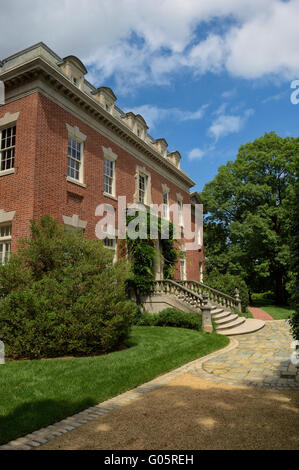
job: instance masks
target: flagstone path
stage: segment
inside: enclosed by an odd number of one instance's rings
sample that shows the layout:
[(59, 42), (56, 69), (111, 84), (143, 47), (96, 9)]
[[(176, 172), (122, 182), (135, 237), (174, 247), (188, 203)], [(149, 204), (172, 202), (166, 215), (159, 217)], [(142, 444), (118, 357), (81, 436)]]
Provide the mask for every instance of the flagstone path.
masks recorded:
[(238, 337), (237, 344), (235, 339), (231, 339), (231, 345), (236, 344), (230, 351), (208, 360), (199, 361), (194, 366), (192, 372), (200, 377), (210, 379), (217, 382), (233, 384), (242, 384), (255, 387), (264, 388), (299, 388), (299, 368), (296, 368), (291, 361), (291, 356), (294, 351), (292, 346), (293, 340), (291, 336), (289, 326), (287, 320), (277, 320), (275, 321), (267, 322), (264, 328), (253, 334), (246, 334)]
[(125, 393), (83, 411), (73, 416), (0, 447), (4, 450), (59, 449), (299, 449), (299, 439), (297, 431), (299, 427), (299, 370), (291, 363), (291, 355), (294, 351), (289, 326), (286, 320), (266, 322), (265, 327), (257, 332), (232, 338), (229, 346), (204, 358), (198, 359)]

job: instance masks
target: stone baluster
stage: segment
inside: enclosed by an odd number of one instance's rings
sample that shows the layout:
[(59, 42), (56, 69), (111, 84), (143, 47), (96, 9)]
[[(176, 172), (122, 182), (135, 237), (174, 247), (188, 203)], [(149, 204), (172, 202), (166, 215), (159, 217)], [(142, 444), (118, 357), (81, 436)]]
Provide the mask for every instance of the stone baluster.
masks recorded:
[(210, 334), (213, 330), (213, 327), (211, 317), (211, 311), (212, 307), (210, 303), (209, 302), (209, 297), (206, 291), (203, 295), (203, 300), (201, 308), (202, 314), (202, 327), (204, 332), (210, 332)]
[(235, 292), (235, 294), (236, 304), (239, 311), (241, 312), (242, 306), (239, 294), (239, 291), (236, 287)]

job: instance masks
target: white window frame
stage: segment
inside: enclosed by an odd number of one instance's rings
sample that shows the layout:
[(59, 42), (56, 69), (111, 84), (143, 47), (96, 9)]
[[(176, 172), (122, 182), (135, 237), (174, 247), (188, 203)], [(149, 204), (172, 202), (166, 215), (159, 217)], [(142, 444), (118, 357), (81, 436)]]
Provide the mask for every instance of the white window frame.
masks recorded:
[[(167, 220), (169, 220), (169, 212), (170, 214), (169, 205), (169, 194), (170, 190), (166, 184), (162, 184), (162, 217)], [(165, 198), (167, 201), (165, 204)], [(163, 196), (166, 196), (166, 199), (165, 197)]]
[(179, 262), (180, 264), (180, 280), (184, 281), (187, 280), (186, 271), (186, 259), (185, 255), (182, 255), (180, 258)]
[[(110, 238), (107, 234), (107, 237), (103, 238), (102, 243), (103, 241), (103, 246), (107, 249), (108, 249), (113, 252), (114, 256), (113, 257), (113, 262), (114, 264), (117, 260), (117, 242), (116, 238)], [(106, 245), (105, 242), (107, 240), (109, 240), (109, 244), (111, 243), (112, 246)]]
[[(136, 166), (135, 179), (135, 187), (134, 202), (138, 204), (142, 204), (148, 206), (150, 206), (151, 202), (151, 174), (147, 171), (145, 167), (142, 167)], [(140, 177), (143, 177), (145, 181), (144, 198), (144, 202), (140, 202)]]
[[(0, 265), (4, 265), (10, 258), (11, 251), (12, 231), (12, 224), (10, 223), (5, 223), (0, 225), (0, 245), (2, 249), (1, 248), (0, 255)], [(2, 231), (6, 229), (10, 229), (8, 234), (2, 235)], [(7, 254), (8, 252), (8, 256), (7, 258)]]
[(66, 124), (68, 135), (68, 145), (67, 149), (69, 149), (69, 139), (73, 140), (80, 144), (80, 158), (79, 175), (78, 179), (68, 175), (69, 167), (69, 158), (75, 159), (67, 152), (67, 181), (80, 185), (85, 187), (84, 180), (84, 144), (87, 137), (81, 132), (77, 126), (72, 127), (68, 124)]
[[(103, 181), (104, 189), (103, 194), (108, 197), (112, 198), (116, 198), (116, 161), (118, 157), (118, 155), (113, 152), (111, 148), (108, 148), (102, 147), (103, 152), (104, 156), (104, 176)], [(112, 179), (111, 183), (112, 191), (111, 193), (105, 191), (105, 176), (108, 176), (106, 175), (105, 174), (105, 160), (112, 162)]]
[(183, 202), (181, 198), (178, 198), (177, 202), (178, 208), (178, 223), (180, 227), (183, 227)]
[[(16, 123), (12, 123), (0, 129), (0, 173), (2, 174), (6, 174), (14, 172), (15, 164), (15, 156), (16, 136)], [(9, 129), (15, 129), (14, 140), (14, 144), (7, 147), (1, 148), (2, 146), (2, 138), (3, 132), (7, 131)], [(2, 170), (3, 153), (10, 150), (11, 150), (13, 155), (13, 157), (9, 159), (14, 161), (10, 168), (6, 168)], [(7, 158), (6, 160), (3, 161), (7, 161)]]

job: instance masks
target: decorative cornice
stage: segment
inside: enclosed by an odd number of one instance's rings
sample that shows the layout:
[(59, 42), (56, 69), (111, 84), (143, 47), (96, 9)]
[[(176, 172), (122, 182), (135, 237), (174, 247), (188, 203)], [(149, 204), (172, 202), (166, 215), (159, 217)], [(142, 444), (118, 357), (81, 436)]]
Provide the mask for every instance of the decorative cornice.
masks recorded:
[[(51, 64), (39, 57), (6, 72), (0, 73), (1, 80), (5, 82), (7, 91), (17, 87), (22, 83), (31, 82), (35, 80), (41, 79), (43, 83), (48, 84), (54, 92), (58, 93), (69, 101), (74, 103), (79, 111), (80, 108), (85, 113), (104, 126), (124, 143), (127, 142), (144, 155), (153, 161), (158, 162), (160, 166), (165, 168), (168, 174), (172, 174), (175, 179), (181, 181), (188, 188), (192, 187), (195, 183), (188, 175), (181, 170), (176, 168), (174, 164), (163, 158), (157, 150), (134, 134), (126, 125), (103, 109), (93, 98), (70, 82), (60, 71), (55, 69)], [(12, 97), (12, 101), (19, 98), (20, 92)], [(54, 97), (50, 95), (50, 99)]]

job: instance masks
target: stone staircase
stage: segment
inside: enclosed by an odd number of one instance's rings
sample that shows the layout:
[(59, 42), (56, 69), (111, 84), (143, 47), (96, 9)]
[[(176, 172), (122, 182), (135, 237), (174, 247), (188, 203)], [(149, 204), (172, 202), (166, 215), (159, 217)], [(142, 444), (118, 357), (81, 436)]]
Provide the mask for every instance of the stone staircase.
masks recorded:
[(263, 328), (265, 323), (261, 320), (249, 319), (236, 313), (241, 310), (241, 304), (237, 289), (235, 298), (216, 290), (197, 281), (183, 281), (162, 280), (154, 282), (153, 291), (150, 296), (143, 300), (145, 309), (151, 313), (155, 313), (167, 307), (174, 307), (187, 312), (197, 312), (201, 314), (206, 308), (206, 304), (209, 304), (212, 319), (217, 333), (228, 336), (239, 335), (253, 332)]

